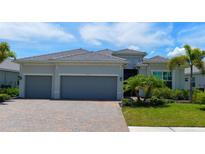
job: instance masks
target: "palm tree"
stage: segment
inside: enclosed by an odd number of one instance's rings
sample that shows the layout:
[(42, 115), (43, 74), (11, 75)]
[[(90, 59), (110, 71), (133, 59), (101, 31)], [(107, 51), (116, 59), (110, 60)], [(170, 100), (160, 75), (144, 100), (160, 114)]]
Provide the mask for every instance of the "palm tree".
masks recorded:
[(205, 56), (205, 51), (203, 51), (198, 48), (192, 48), (188, 45), (184, 45), (185, 53), (185, 55), (178, 56), (171, 59), (170, 60), (168, 64), (169, 69), (172, 70), (176, 68), (183, 67), (189, 67), (190, 69), (190, 78), (189, 83), (190, 81), (189, 96), (190, 102), (192, 102), (192, 97), (193, 91), (192, 87), (193, 79), (193, 68), (194, 66), (200, 70), (203, 74), (205, 73), (205, 69), (203, 59)]
[(0, 42), (0, 63), (1, 63), (8, 58), (12, 58), (16, 59), (16, 56), (14, 52), (10, 50), (10, 48), (8, 44), (9, 43), (4, 42)]

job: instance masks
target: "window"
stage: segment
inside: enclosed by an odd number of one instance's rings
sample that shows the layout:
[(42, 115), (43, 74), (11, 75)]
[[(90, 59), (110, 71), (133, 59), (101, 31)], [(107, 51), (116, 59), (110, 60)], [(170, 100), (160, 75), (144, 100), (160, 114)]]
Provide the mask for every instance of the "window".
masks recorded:
[(153, 72), (153, 75), (158, 78), (161, 79), (162, 79), (162, 72)]
[(172, 73), (167, 71), (155, 71), (152, 73), (153, 75), (154, 76), (165, 81), (166, 85), (171, 88), (172, 88)]

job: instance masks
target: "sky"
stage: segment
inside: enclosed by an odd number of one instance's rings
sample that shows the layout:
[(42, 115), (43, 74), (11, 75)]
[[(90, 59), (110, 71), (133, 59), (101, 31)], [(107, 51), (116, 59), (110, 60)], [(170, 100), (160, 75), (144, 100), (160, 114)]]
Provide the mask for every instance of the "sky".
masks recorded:
[(118, 50), (128, 48), (140, 51), (144, 51), (148, 53), (147, 57), (152, 57), (158, 55), (168, 57), (172, 57), (183, 54), (185, 52), (183, 48), (184, 44), (188, 44), (194, 47), (205, 49), (205, 23), (182, 23), (162, 22), (136, 23), (132, 22), (124, 23), (126, 22), (114, 23), (110, 22), (106, 23), (94, 22), (79, 22), (49, 23), (40, 23), (36, 22), (22, 23), (23, 22), (15, 23), (8, 22), (6, 23), (0, 22), (0, 42), (8, 42), (12, 51), (16, 52), (18, 58), (44, 54), (61, 51), (83, 48), (91, 51), (95, 51), (105, 49)]

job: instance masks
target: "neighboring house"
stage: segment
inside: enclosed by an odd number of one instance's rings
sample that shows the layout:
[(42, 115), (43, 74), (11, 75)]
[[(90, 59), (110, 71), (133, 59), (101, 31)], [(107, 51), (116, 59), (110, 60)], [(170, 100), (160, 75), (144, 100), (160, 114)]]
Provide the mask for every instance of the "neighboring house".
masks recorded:
[[(193, 87), (198, 89), (205, 90), (205, 74), (202, 74), (200, 70), (198, 70), (194, 65), (193, 70), (193, 78), (192, 85)], [(189, 89), (189, 86), (190, 82), (189, 84), (190, 78), (190, 68), (186, 68), (185, 71), (185, 79), (184, 77), (185, 85), (185, 89)]]
[(157, 77), (165, 81), (167, 86), (174, 89), (184, 89), (184, 83), (185, 85), (184, 78), (184, 69), (178, 69), (170, 71), (167, 66), (169, 59), (160, 56), (157, 56), (147, 59), (144, 60), (143, 63), (137, 65), (137, 67), (139, 70), (139, 74), (150, 75), (156, 76)]
[(6, 60), (1, 63), (0, 64), (0, 87), (17, 87), (18, 85), (18, 79), (20, 68), (19, 64), (14, 63), (11, 59), (8, 59)]
[(125, 49), (117, 51), (113, 51), (108, 49), (92, 52), (82, 49), (77, 49), (73, 50), (25, 58), (16, 60), (17, 63), (21, 64), (20, 75), (22, 79), (20, 82), (20, 96), (24, 98), (42, 98), (65, 99), (86, 99), (93, 100), (97, 99), (102, 100), (120, 100), (123, 96), (123, 80), (138, 74), (154, 75), (166, 81), (170, 87), (183, 89), (184, 84), (181, 79), (184, 81), (184, 74), (183, 70), (175, 70), (171, 72), (168, 70), (166, 66), (168, 59), (159, 56), (144, 60), (143, 60), (147, 53), (129, 49)]

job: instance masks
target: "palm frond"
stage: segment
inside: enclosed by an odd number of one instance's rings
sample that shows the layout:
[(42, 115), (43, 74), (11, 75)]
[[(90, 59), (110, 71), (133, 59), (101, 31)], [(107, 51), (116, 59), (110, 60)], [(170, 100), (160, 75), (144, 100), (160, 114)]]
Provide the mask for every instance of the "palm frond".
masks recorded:
[(203, 61), (199, 59), (195, 59), (193, 62), (194, 66), (198, 68), (196, 69), (198, 69), (203, 73), (201, 74), (205, 74), (205, 66)]
[(0, 63), (2, 63), (5, 59), (9, 58), (13, 58), (16, 59), (16, 54), (12, 51), (11, 51), (8, 43), (4, 42), (0, 42)]
[(192, 50), (191, 46), (190, 46), (186, 44), (185, 46), (184, 44), (184, 48), (186, 52), (186, 53), (189, 63), (191, 62), (192, 58)]
[(187, 66), (187, 61), (188, 57), (184, 55), (180, 56), (174, 57), (173, 58), (169, 60), (168, 64), (168, 68), (171, 70), (176, 69), (174, 68), (185, 67)]

